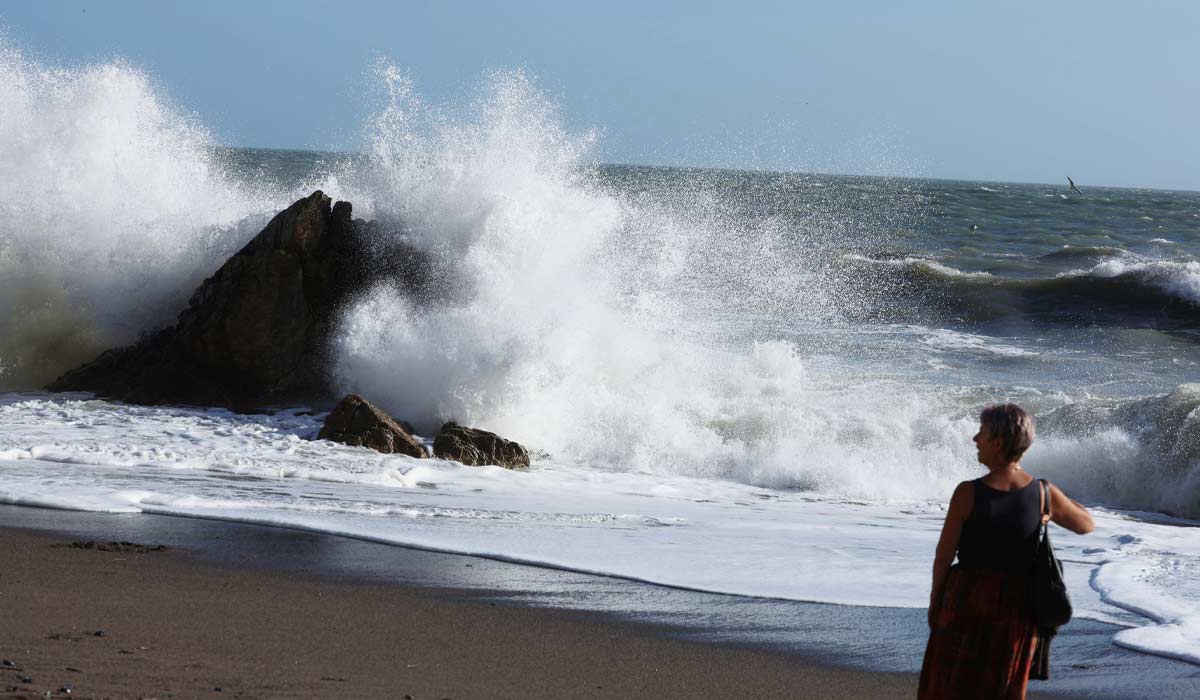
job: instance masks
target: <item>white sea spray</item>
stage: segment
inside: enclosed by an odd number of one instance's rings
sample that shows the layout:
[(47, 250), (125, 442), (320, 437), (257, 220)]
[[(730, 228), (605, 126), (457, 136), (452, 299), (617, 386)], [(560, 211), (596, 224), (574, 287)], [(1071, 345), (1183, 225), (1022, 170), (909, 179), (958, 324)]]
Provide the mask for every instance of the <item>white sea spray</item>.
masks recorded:
[[(560, 459), (600, 468), (726, 478), (762, 485), (810, 488), (881, 498), (938, 494), (954, 476), (970, 427), (942, 415), (940, 403), (898, 386), (840, 387), (806, 376), (800, 348), (783, 339), (728, 342), (726, 325), (741, 314), (829, 315), (835, 282), (820, 276), (822, 248), (803, 245), (770, 218), (741, 229), (701, 191), (650, 205), (600, 187), (585, 165), (592, 134), (569, 134), (552, 105), (524, 73), (496, 73), (466, 114), (423, 106), (402, 74), (384, 67), (391, 100), (371, 124), (370, 155), (363, 170), (339, 176), (339, 183), (374, 217), (400, 220), (397, 236), (432, 253), (445, 297), (416, 303), (393, 288), (374, 289), (345, 314), (335, 345), (338, 377), (345, 391), (357, 391), (426, 430), (452, 419), (498, 430)], [(907, 472), (915, 467), (924, 478), (914, 481)]]
[(0, 37), (0, 149), (0, 188), (6, 194), (0, 208), (0, 354), (7, 370), (0, 374), (0, 389), (36, 388), (112, 346), (127, 343), (173, 319), (193, 288), (262, 223), (278, 202), (236, 182), (214, 150), (215, 143), (205, 128), (168, 100), (145, 73), (122, 59), (65, 68), (44, 64), (27, 57)]

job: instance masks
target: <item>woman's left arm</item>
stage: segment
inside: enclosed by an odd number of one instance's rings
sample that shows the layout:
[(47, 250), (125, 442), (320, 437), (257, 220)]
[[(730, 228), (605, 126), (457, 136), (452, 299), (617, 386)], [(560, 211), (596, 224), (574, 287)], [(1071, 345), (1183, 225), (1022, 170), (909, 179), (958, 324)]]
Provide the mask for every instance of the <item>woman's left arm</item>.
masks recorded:
[(952, 496), (936, 550), (933, 567), (933, 578), (928, 616), (929, 623), (932, 628), (938, 608), (941, 603), (946, 579), (956, 554), (963, 526), (970, 513), (973, 496), (973, 484), (968, 481), (959, 484)]

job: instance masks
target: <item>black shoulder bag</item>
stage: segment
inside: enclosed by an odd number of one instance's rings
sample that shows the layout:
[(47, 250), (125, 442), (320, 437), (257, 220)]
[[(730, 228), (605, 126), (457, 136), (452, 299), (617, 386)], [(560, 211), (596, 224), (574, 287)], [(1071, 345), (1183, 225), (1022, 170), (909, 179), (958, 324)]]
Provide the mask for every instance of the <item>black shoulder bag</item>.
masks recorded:
[(1055, 557), (1048, 532), (1048, 526), (1051, 515), (1051, 494), (1049, 484), (1043, 479), (1039, 479), (1042, 496), (1041, 531), (1032, 570), (1033, 613), (1038, 639), (1030, 674), (1031, 679), (1045, 680), (1049, 678), (1049, 648), (1051, 640), (1059, 628), (1067, 623), (1072, 615), (1072, 608), (1064, 581), (1062, 564)]

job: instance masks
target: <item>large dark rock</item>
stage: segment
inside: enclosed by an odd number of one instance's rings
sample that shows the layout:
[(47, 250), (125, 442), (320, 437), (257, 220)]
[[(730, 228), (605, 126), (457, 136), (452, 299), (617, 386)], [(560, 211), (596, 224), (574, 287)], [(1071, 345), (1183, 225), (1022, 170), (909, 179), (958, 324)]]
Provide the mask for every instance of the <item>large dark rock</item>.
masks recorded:
[(462, 426), (450, 421), (442, 427), (435, 439), (433, 449), (435, 457), (457, 461), (470, 466), (495, 465), (511, 469), (526, 469), (530, 463), (528, 451), (518, 443), (507, 440), (489, 432)]
[(338, 309), (373, 280), (367, 271), (418, 270), (423, 266), (412, 250), (391, 249), (391, 259), (366, 264), (367, 248), (360, 231), (366, 224), (353, 220), (350, 202), (333, 202), (319, 190), (278, 214), (261, 232), (196, 290), (174, 326), (152, 333), (131, 346), (105, 352), (95, 360), (64, 375), (46, 388), (52, 391), (82, 390), (130, 402), (147, 404), (178, 403), (246, 408), (284, 402), (332, 399), (326, 353)]
[(405, 426), (358, 395), (351, 394), (342, 399), (327, 418), (318, 435), (318, 439), (325, 439), (353, 446), (365, 446), (380, 452), (392, 454), (397, 453), (419, 458), (427, 457), (425, 451)]

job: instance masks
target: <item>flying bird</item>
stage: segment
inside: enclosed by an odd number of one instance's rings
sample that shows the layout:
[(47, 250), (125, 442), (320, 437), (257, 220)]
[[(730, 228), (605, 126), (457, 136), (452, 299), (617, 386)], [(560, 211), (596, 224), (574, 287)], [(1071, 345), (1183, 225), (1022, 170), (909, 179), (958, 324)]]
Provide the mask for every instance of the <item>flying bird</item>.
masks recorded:
[(1074, 192), (1079, 194), (1083, 194), (1078, 188), (1073, 181), (1069, 175), (1067, 177), (1069, 184), (1069, 192)]

